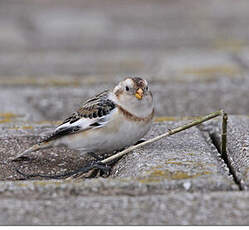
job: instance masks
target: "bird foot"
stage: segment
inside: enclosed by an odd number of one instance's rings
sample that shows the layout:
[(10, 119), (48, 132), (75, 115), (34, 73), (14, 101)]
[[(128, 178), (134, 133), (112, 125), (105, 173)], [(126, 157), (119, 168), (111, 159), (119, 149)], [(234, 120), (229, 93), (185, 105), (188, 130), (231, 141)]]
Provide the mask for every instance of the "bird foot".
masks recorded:
[[(93, 168), (86, 173), (87, 172), (80, 172), (74, 174), (66, 179), (73, 179), (90, 178), (94, 178), (98, 176), (107, 177), (110, 175), (111, 167), (109, 165), (102, 163), (98, 161), (97, 162), (93, 162), (91, 168)], [(79, 171), (81, 170), (80, 168)]]

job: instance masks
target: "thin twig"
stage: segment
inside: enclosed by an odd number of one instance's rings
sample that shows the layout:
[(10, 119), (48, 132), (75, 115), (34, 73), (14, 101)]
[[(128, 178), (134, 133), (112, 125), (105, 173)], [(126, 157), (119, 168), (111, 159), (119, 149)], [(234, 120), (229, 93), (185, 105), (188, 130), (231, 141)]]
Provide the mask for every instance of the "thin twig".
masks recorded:
[(222, 156), (226, 156), (227, 154), (227, 123), (228, 117), (226, 113), (224, 111), (222, 114), (222, 126), (221, 141), (221, 152)]
[(100, 162), (105, 164), (106, 163), (107, 163), (121, 157), (126, 154), (136, 149), (152, 143), (157, 141), (163, 138), (174, 134), (192, 127), (202, 123), (218, 116), (220, 116), (224, 113), (223, 110), (219, 110), (201, 118), (184, 125), (168, 131), (168, 132), (151, 139), (141, 143), (137, 145), (132, 146), (116, 154), (101, 161)]

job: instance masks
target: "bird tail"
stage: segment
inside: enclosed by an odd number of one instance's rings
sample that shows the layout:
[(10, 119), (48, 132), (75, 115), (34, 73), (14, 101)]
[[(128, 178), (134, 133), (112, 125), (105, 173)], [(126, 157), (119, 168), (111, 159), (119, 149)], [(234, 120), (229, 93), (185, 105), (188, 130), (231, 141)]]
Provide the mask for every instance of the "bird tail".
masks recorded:
[(26, 155), (32, 152), (34, 152), (38, 150), (50, 147), (53, 144), (50, 142), (41, 142), (39, 143), (34, 145), (22, 152), (18, 154), (18, 155), (11, 159), (13, 161), (19, 160), (20, 158), (25, 157), (26, 157)]

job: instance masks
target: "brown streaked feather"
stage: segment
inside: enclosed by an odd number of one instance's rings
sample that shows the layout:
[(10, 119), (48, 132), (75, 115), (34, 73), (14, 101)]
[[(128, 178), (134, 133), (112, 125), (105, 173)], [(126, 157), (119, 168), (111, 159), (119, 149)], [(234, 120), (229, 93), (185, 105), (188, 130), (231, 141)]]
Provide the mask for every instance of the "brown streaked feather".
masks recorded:
[(147, 123), (149, 122), (153, 119), (154, 115), (154, 108), (153, 111), (148, 116), (143, 118), (144, 117), (139, 117), (135, 115), (132, 114), (123, 108), (121, 106), (117, 105), (118, 108), (121, 113), (128, 119), (134, 121), (142, 121)]
[(71, 124), (80, 119), (84, 117), (84, 118), (88, 118), (90, 119), (104, 116), (108, 114), (115, 108), (115, 104), (110, 100), (109, 101), (108, 96), (110, 92), (109, 90), (105, 90), (105, 91), (86, 101), (79, 110), (75, 112), (69, 117), (63, 121), (60, 125), (64, 124), (68, 122)]
[(40, 143), (46, 143), (61, 137), (64, 136), (71, 134), (74, 134), (80, 131), (80, 127), (78, 126), (71, 126), (73, 127), (69, 127), (61, 128), (52, 133), (51, 135), (44, 138)]
[[(108, 100), (109, 93), (108, 89), (107, 90), (103, 92), (85, 102), (81, 108), (66, 119), (57, 128), (50, 136), (44, 138), (41, 142), (48, 142), (52, 140), (54, 140), (63, 136), (74, 134), (80, 132), (88, 130), (86, 129), (82, 130), (80, 126), (76, 125), (74, 125), (74, 121), (75, 122), (82, 118), (87, 118), (91, 119), (98, 118), (94, 123), (90, 124), (88, 129), (99, 127), (104, 120), (103, 120), (105, 115), (110, 114), (113, 109), (117, 107), (116, 106), (109, 98)], [(66, 124), (64, 123), (69, 123), (70, 125), (65, 127), (61, 125)]]

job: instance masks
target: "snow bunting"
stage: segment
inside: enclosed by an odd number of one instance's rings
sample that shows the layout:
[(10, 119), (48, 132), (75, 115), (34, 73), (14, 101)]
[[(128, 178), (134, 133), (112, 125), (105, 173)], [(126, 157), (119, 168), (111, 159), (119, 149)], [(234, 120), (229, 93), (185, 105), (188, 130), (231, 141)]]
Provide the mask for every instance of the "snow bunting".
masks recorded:
[(98, 154), (109, 153), (123, 148), (130, 145), (134, 144), (142, 138), (150, 129), (154, 113), (153, 99), (152, 94), (149, 88), (146, 80), (136, 77), (132, 78), (128, 78), (118, 84), (112, 91), (106, 90), (85, 102), (79, 110), (75, 112), (58, 126), (51, 135), (45, 138), (39, 143), (33, 146), (15, 157), (13, 161), (25, 156), (29, 153), (44, 148), (61, 145), (65, 145), (70, 148), (78, 150), (84, 153), (94, 153)]

